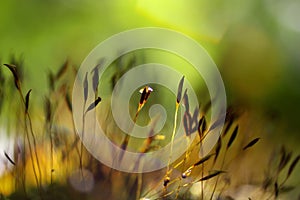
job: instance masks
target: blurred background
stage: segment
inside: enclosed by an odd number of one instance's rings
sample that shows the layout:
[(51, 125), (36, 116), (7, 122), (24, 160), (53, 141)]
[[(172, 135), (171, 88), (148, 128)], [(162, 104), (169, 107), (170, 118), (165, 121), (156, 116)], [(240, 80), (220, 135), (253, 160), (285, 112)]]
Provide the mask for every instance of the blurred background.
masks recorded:
[(285, 142), (292, 149), (297, 149), (300, 138), (300, 36), (300, 0), (256, 0), (248, 1), (230, 0), (226, 1), (218, 0), (209, 1), (197, 0), (179, 0), (175, 2), (171, 0), (130, 0), (126, 1), (118, 0), (88, 0), (84, 1), (74, 0), (27, 0), (23, 1), (13, 0), (2, 0), (0, 4), (0, 60), (1, 64), (9, 62), (12, 55), (19, 59), (24, 59), (24, 75), (27, 80), (26, 84), (42, 97), (47, 91), (47, 73), (49, 69), (55, 71), (68, 59), (78, 67), (91, 50), (102, 41), (115, 34), (129, 29), (152, 26), (168, 28), (184, 33), (199, 42), (208, 52), (218, 67), (224, 81), (229, 105), (238, 105), (250, 111), (252, 117), (249, 129), (262, 128), (257, 132), (264, 132), (272, 140)]
[(41, 94), (45, 92), (47, 69), (57, 69), (68, 57), (74, 64), (79, 65), (92, 49), (103, 40), (119, 32), (139, 27), (156, 26), (174, 29), (190, 36), (204, 46), (219, 68), (225, 81), (229, 102), (234, 101), (247, 105), (261, 108), (269, 113), (271, 117), (284, 118), (288, 124), (287, 128), (295, 134), (299, 127), (298, 115), (300, 111), (300, 91), (299, 87), (300, 79), (300, 50), (300, 26), (299, 17), (300, 2), (296, 0), (258, 0), (242, 2), (235, 0), (226, 1), (216, 0), (208, 2), (204, 1), (186, 1), (180, 0), (175, 3), (169, 0), (163, 1), (154, 0), (102, 1), (55, 0), (49, 1), (29, 0), (23, 1), (3, 0), (0, 7), (0, 36), (1, 62), (6, 63), (11, 56), (22, 57), (26, 66), (25, 75), (29, 79), (34, 90)]

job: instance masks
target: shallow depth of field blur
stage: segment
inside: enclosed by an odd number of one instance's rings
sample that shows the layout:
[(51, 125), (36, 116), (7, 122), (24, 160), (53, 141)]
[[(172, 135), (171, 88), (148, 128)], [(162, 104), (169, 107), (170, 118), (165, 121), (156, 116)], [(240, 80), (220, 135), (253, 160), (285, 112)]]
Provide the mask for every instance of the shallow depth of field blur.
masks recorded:
[[(260, 199), (252, 193), (263, 192), (264, 176), (279, 165), (282, 154), (289, 157), (289, 161), (279, 175), (275, 175), (279, 185), (283, 182), (295, 158), (299, 155), (300, 127), (299, 119), (300, 109), (300, 0), (263, 0), (241, 1), (233, 0), (225, 1), (217, 0), (213, 1), (195, 0), (186, 1), (132, 0), (124, 1), (120, 0), (104, 1), (89, 0), (85, 1), (73, 0), (28, 0), (24, 1), (4, 0), (0, 3), (0, 163), (0, 198), (17, 199), (23, 197), (49, 199), (57, 198), (74, 199), (97, 199), (108, 198), (115, 199), (136, 198), (135, 176), (116, 172), (96, 161), (85, 150), (82, 158), (86, 168), (91, 170), (83, 171), (80, 167), (77, 148), (81, 148), (73, 130), (72, 115), (65, 94), (71, 96), (72, 88), (77, 69), (91, 50), (102, 41), (117, 33), (130, 29), (153, 26), (172, 29), (188, 35), (204, 47), (217, 65), (224, 81), (228, 104), (241, 113), (234, 123), (240, 125), (236, 146), (228, 154), (228, 161), (233, 160), (224, 170), (233, 177), (231, 181), (232, 187), (225, 188), (219, 198), (247, 199), (252, 195), (252, 199)], [(42, 189), (37, 186), (29, 155), (25, 155), (25, 166), (13, 165), (8, 157), (14, 161), (19, 158), (15, 154), (22, 146), (24, 123), (24, 107), (14, 84), (13, 76), (3, 64), (22, 65), (21, 81), (24, 97), (31, 88), (29, 111), (37, 139), (36, 150), (39, 163), (42, 169)], [(129, 55), (123, 63), (128, 63), (134, 55), (140, 65), (144, 60), (159, 63), (165, 63), (178, 69), (198, 88), (204, 88), (201, 78), (194, 75), (193, 71), (187, 68), (182, 60), (161, 53), (145, 52)], [(296, 165), (279, 194), (278, 199), (300, 199), (300, 166)], [(145, 175), (144, 182), (140, 197), (151, 193), (156, 198), (163, 183), (158, 187), (151, 187), (163, 178), (165, 171)], [(181, 191), (177, 198), (187, 199), (191, 198), (200, 199), (199, 190), (204, 189), (200, 185)], [(57, 74), (64, 62), (67, 66), (67, 71), (55, 81), (53, 91), (49, 86), (49, 74)], [(242, 156), (236, 155), (237, 151), (254, 138), (260, 138), (259, 142)], [(47, 123), (44, 106), (49, 99), (53, 116), (51, 123)], [(99, 94), (105, 103), (105, 96), (112, 85), (103, 86), (99, 87)], [(78, 180), (82, 173), (86, 173), (89, 185), (82, 186)], [(53, 158), (50, 159), (49, 130), (53, 136)], [(208, 97), (199, 92), (198, 97), (203, 104), (207, 103)], [(271, 188), (263, 198), (273, 198), (274, 182)], [(18, 176), (25, 172), (25, 195), (22, 186), (22, 182)], [(175, 104), (174, 100), (165, 95), (160, 101)], [(214, 180), (208, 180), (206, 189), (210, 191), (214, 184)], [(273, 166), (269, 161), (272, 157), (276, 160)], [(172, 118), (168, 127), (172, 133)], [(138, 103), (138, 92), (133, 100)]]

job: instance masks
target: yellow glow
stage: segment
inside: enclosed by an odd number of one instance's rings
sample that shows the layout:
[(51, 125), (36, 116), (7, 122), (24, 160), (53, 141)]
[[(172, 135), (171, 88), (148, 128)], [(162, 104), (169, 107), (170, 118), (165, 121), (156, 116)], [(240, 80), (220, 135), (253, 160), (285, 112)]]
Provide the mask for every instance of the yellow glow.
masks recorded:
[[(0, 185), (0, 193), (4, 195), (9, 195), (14, 189), (14, 180), (13, 182), (14, 178), (13, 175), (10, 173), (8, 172), (4, 174), (0, 177), (0, 183), (3, 183), (1, 184)], [(6, 184), (3, 184), (4, 183)]]
[(139, 12), (153, 20), (157, 21), (159, 23), (183, 32), (192, 36), (195, 36), (201, 39), (208, 40), (212, 42), (218, 42), (222, 37), (225, 32), (227, 25), (227, 23), (223, 17), (218, 14), (214, 13), (215, 8), (208, 4), (203, 1), (193, 1), (188, 3), (183, 0), (179, 0), (175, 2), (171, 0), (160, 1), (158, 0), (137, 0), (137, 9)]

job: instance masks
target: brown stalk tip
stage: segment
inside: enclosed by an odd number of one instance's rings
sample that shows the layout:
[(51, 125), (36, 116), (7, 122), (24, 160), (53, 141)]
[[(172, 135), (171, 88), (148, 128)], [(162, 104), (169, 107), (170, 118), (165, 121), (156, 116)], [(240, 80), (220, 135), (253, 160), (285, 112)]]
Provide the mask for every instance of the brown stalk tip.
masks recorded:
[(98, 97), (94, 102), (90, 104), (85, 113), (86, 113), (95, 108), (101, 101), (102, 100), (101, 97)]
[(195, 123), (198, 127), (198, 119), (197, 121), (199, 113), (199, 109), (197, 106), (194, 111), (192, 119), (192, 123)]
[(278, 168), (278, 172), (279, 172), (285, 168), (285, 167), (289, 162), (292, 156), (292, 152), (290, 152), (286, 153), (284, 148), (282, 149), (283, 153), (282, 151), (282, 155)]
[(223, 115), (220, 117), (213, 123), (212, 124), (209, 128), (209, 132), (210, 131), (220, 126), (223, 126), (224, 122), (224, 116), (225, 118), (227, 117)]
[(289, 168), (287, 176), (286, 180), (288, 177), (289, 179), (289, 177), (293, 171), (300, 159), (300, 155), (298, 155), (293, 161)]
[(198, 126), (198, 122), (196, 121), (192, 121), (191, 124), (191, 131), (190, 132), (191, 134), (195, 132), (196, 131), (197, 131)]
[(181, 100), (182, 95), (182, 91), (184, 80), (184, 76), (183, 76), (180, 81), (178, 86), (177, 99), (177, 103), (179, 104)]
[(58, 80), (66, 71), (69, 63), (67, 59), (60, 68), (55, 77), (56, 80)]
[(84, 92), (84, 102), (88, 101), (87, 100), (88, 94), (88, 86), (87, 73), (85, 75), (84, 84), (83, 82)]
[(99, 72), (97, 67), (95, 67), (95, 69), (93, 71), (93, 91), (96, 92), (99, 84)]
[(146, 86), (143, 88), (139, 90), (141, 91), (139, 91), (141, 94), (140, 103), (139, 101), (140, 106), (143, 106), (146, 102), (148, 99), (150, 95), (153, 90), (150, 86)]
[(50, 90), (53, 91), (54, 89), (55, 81), (54, 80), (54, 76), (52, 72), (50, 71), (48, 75), (48, 82)]
[(251, 147), (257, 143), (260, 139), (261, 138), (256, 138), (254, 139), (245, 146), (244, 145), (243, 150), (245, 150)]
[(197, 128), (200, 139), (202, 139), (203, 135), (203, 130), (207, 129), (206, 128), (205, 116), (202, 116), (199, 121), (198, 126)]
[(104, 64), (105, 60), (105, 58), (101, 58), (98, 64), (92, 69), (91, 73), (93, 73), (93, 88), (94, 92), (97, 92), (98, 87), (99, 83), (99, 71), (100, 67)]
[(170, 177), (166, 177), (163, 182), (163, 186), (166, 187), (170, 181)]
[(202, 164), (210, 159), (214, 154), (210, 154), (204, 157), (196, 163), (192, 166), (197, 166), (201, 164)]
[(27, 93), (25, 99), (25, 110), (27, 113), (29, 105), (29, 100), (30, 94), (32, 90), (31, 88)]
[(16, 66), (11, 64), (4, 64), (4, 66), (5, 66), (10, 70), (14, 77), (14, 79), (15, 85), (18, 90), (20, 89), (20, 82), (18, 74), (16, 68)]
[(273, 180), (272, 178), (268, 177), (266, 177), (263, 182), (262, 186), (264, 190), (267, 190), (270, 185), (272, 184)]
[(150, 95), (153, 90), (150, 86), (146, 86), (147, 92), (145, 97), (145, 101), (147, 101)]
[(102, 100), (101, 97), (98, 97), (95, 101), (95, 105), (96, 107), (98, 103)]
[(228, 122), (226, 124), (225, 131), (224, 129), (223, 136), (221, 137), (225, 137), (229, 131), (229, 130), (231, 127), (234, 121), (233, 117), (232, 119), (231, 117)]
[(45, 97), (45, 103), (44, 107), (46, 120), (48, 122), (50, 122), (52, 113), (51, 110), (51, 105), (50, 101), (48, 97)]
[(207, 127), (206, 118), (204, 117), (203, 119), (202, 126), (201, 130), (202, 134), (206, 131)]
[(230, 147), (236, 138), (238, 131), (239, 126), (236, 126), (229, 140), (227, 145), (227, 149), (230, 148)]
[(186, 112), (184, 113), (183, 122), (185, 131), (186, 135), (186, 136), (190, 136), (192, 134), (191, 129), (192, 131), (192, 118), (190, 114), (191, 113)]
[(141, 106), (143, 104), (145, 99), (146, 93), (146, 87), (144, 87), (141, 95), (140, 102), (139, 102)]
[(214, 162), (215, 163), (219, 155), (220, 151), (222, 147), (222, 142), (221, 137), (219, 137), (216, 148)]
[(277, 198), (279, 194), (279, 189), (278, 184), (276, 181), (274, 185), (275, 194), (275, 198)]
[(221, 174), (221, 173), (225, 173), (225, 171), (216, 171), (200, 179), (199, 181), (205, 181), (217, 176)]
[(12, 165), (15, 165), (15, 163), (8, 155), (4, 150), (4, 154), (5, 156)]
[(72, 106), (71, 99), (69, 94), (66, 94), (65, 96), (65, 100), (70, 111), (72, 112)]
[(189, 99), (187, 94), (187, 90), (186, 88), (183, 96), (183, 103), (185, 107), (187, 113), (189, 113)]

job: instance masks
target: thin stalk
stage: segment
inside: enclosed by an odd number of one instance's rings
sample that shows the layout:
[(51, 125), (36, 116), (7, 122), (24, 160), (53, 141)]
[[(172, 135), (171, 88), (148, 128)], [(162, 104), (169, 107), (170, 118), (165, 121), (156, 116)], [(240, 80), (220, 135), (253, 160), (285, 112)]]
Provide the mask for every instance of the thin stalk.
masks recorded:
[[(26, 175), (25, 171), (26, 165), (25, 157), (26, 151), (26, 147), (25, 142), (26, 144), (26, 138), (27, 134), (23, 134), (23, 143), (24, 141), (23, 147), (23, 151), (24, 157), (24, 159), (22, 154), (21, 160), (22, 159), (21, 161), (23, 166), (22, 169), (24, 171), (20, 172), (22, 173), (22, 182), (24, 191), (27, 197), (26, 187), (26, 183), (25, 185), (26, 179)], [(24, 117), (25, 119), (25, 116)]]
[(53, 154), (53, 140), (51, 131), (52, 129), (51, 121), (48, 125), (47, 123), (47, 127), (50, 141), (50, 183), (52, 186), (53, 180), (53, 170), (52, 172), (54, 163), (53, 159), (54, 161)]
[(138, 180), (137, 187), (136, 196), (136, 200), (139, 200), (140, 198), (142, 187), (142, 175), (143, 174), (139, 173), (137, 178)]
[[(135, 124), (136, 124), (138, 116), (141, 110), (144, 106), (146, 103), (149, 96), (153, 90), (153, 89), (148, 86), (147, 86), (142, 89), (141, 99), (140, 97), (140, 99), (136, 113), (134, 118), (133, 121), (134, 122), (132, 127), (131, 128), (130, 133), (133, 129)], [(121, 148), (125, 151), (127, 148), (130, 137), (129, 133), (128, 135), (127, 133), (121, 145)], [(125, 153), (121, 153), (119, 159), (120, 163), (122, 161), (124, 154)]]
[[(204, 200), (204, 183), (205, 182), (201, 181), (201, 200)], [(203, 162), (202, 167), (201, 178), (205, 177), (204, 176), (204, 164)], [(203, 146), (202, 139), (200, 145), (202, 146), (200, 147), (201, 155), (203, 155), (203, 151), (202, 144)]]
[[(217, 186), (219, 178), (219, 176), (218, 176), (214, 185), (213, 191), (211, 195), (210, 200), (212, 200)], [(228, 149), (226, 149), (224, 154), (221, 166), (220, 170), (222, 170), (224, 166), (226, 156)]]
[(138, 173), (137, 178), (137, 185), (136, 196), (136, 200), (139, 200), (141, 195), (142, 186), (143, 176), (142, 178), (142, 173)]
[(86, 109), (86, 105), (88, 97), (88, 85), (87, 74), (86, 72), (83, 84), (84, 99), (84, 103), (82, 109), (83, 109), (82, 112), (83, 112), (82, 119), (82, 139), (80, 147), (80, 159), (79, 163), (82, 176), (82, 179), (84, 179), (83, 172), (83, 143), (84, 139), (85, 125)]
[[(186, 161), (188, 158), (191, 152), (190, 149), (188, 149), (185, 154), (185, 155), (184, 159), (179, 163), (183, 164), (181, 172), (182, 175), (184, 173), (184, 169), (185, 167)], [(181, 187), (180, 183), (181, 185), (182, 177), (179, 181), (179, 184), (176, 190), (176, 195), (175, 199), (177, 199), (179, 195), (179, 192)], [(186, 138), (187, 144), (188, 146), (190, 142), (190, 138), (188, 137)], [(177, 167), (178, 165), (178, 164), (176, 165)], [(175, 166), (173, 167), (176, 168)]]
[(179, 103), (176, 102), (175, 112), (174, 117), (174, 124), (172, 133), (171, 142), (170, 154), (169, 156), (167, 168), (167, 172), (169, 171), (171, 159), (172, 159), (173, 147), (174, 140), (177, 127), (177, 118), (179, 106)]
[(84, 138), (85, 126), (85, 115), (86, 117), (85, 109), (86, 103), (84, 103), (83, 110), (83, 116), (82, 120), (83, 124), (82, 133), (82, 140), (80, 144), (80, 153), (79, 158), (80, 156), (79, 163), (82, 177), (82, 180), (84, 180), (83, 169), (83, 142)]
[(174, 124), (172, 133), (171, 142), (170, 152), (168, 160), (167, 168), (164, 180), (164, 189), (166, 193), (167, 189), (167, 185), (169, 184), (165, 182), (167, 181), (169, 182), (170, 177), (169, 177), (171, 173), (170, 168), (171, 161), (173, 152), (173, 148), (175, 135), (177, 127), (177, 117), (180, 103), (179, 105), (179, 102), (181, 101), (176, 101), (174, 117)]
[[(156, 184), (150, 189), (146, 192), (145, 193), (144, 195), (147, 196), (145, 195), (151, 194), (149, 193), (157, 188), (161, 185), (161, 182), (163, 182), (165, 178), (164, 176), (160, 181), (156, 182), (158, 183)], [(173, 169), (179, 168), (178, 167), (184, 163), (184, 159), (182, 159), (182, 160), (175, 165), (175, 166), (169, 169), (169, 173), (170, 173), (174, 170)], [(172, 181), (170, 181), (169, 185), (170, 185)], [(176, 142), (178, 142), (177, 140)]]
[[(126, 134), (124, 139), (121, 145), (121, 148), (125, 151), (127, 149), (130, 138), (130, 135), (128, 134)], [(134, 125), (136, 124), (137, 120), (137, 118), (141, 109), (139, 107), (138, 109), (133, 120)], [(123, 158), (124, 154), (125, 153), (121, 153), (119, 157), (119, 161), (121, 162)], [(132, 126), (131, 131), (133, 128)]]
[(29, 121), (30, 130), (33, 140), (34, 150), (37, 163), (38, 171), (39, 171), (40, 181), (40, 187), (42, 183), (42, 181), (41, 168), (39, 162), (37, 151), (36, 139), (35, 138), (32, 125), (32, 122), (29, 114), (27, 114)]
[(51, 130), (51, 126), (50, 124), (50, 129), (48, 130), (50, 130), (49, 134), (50, 140), (50, 150), (51, 162), (50, 167), (51, 165), (50, 176), (50, 183), (52, 186), (53, 180), (53, 169), (54, 163), (53, 159), (54, 161), (53, 154), (53, 140)]
[[(42, 177), (41, 176), (41, 172), (38, 158), (36, 145), (36, 141), (33, 130), (32, 125), (31, 119), (29, 114), (27, 110), (25, 109), (24, 117), (25, 129), (25, 133), (27, 138), (31, 160), (34, 174), (37, 186), (39, 189), (40, 194), (42, 199), (41, 188), (41, 181)], [(39, 173), (39, 178), (41, 179), (38, 179), (37, 173), (35, 167), (34, 161), (34, 157), (31, 145), (30, 138), (28, 130), (27, 120), (28, 118), (29, 124), (29, 129), (31, 133), (34, 145), (34, 151), (38, 169)], [(25, 99), (22, 93), (21, 88), (18, 88), (18, 90), (19, 94), (24, 106), (26, 105)]]
[[(54, 159), (53, 150), (54, 146), (53, 144), (52, 129), (53, 117), (55, 117), (51, 115), (51, 107), (50, 100), (48, 100), (49, 105), (47, 105), (49, 110), (47, 114), (49, 114), (50, 119), (47, 119), (47, 125), (46, 123), (47, 128), (50, 141), (50, 183), (52, 186), (53, 180), (53, 173)], [(50, 94), (49, 95), (50, 97)], [(54, 113), (53, 114), (54, 116)]]
[(79, 138), (77, 137), (80, 137), (76, 134), (75, 123), (74, 125), (74, 120), (72, 120), (72, 126), (75, 140), (72, 145), (73, 146), (74, 144), (74, 147), (79, 158), (80, 158), (80, 152), (77, 144), (79, 140)]
[(26, 124), (26, 115), (24, 115), (25, 125), (25, 132), (29, 148), (29, 151), (31, 159), (33, 171), (36, 182), (38, 188), (40, 188), (40, 185), (37, 174), (34, 162), (34, 156), (32, 150), (31, 144), (28, 131), (28, 128)]
[[(79, 136), (75, 133), (77, 132), (75, 128), (74, 120), (70, 120), (72, 121), (72, 127), (74, 135), (74, 139), (75, 139), (71, 146), (69, 150), (68, 149), (66, 155), (67, 157), (71, 150), (72, 151), (74, 147), (75, 149), (77, 154), (80, 159), (80, 154), (78, 146)], [(72, 108), (70, 103), (68, 103), (69, 99), (68, 101), (68, 95), (67, 97), (66, 95), (67, 99), (66, 99), (70, 113), (72, 114)]]

